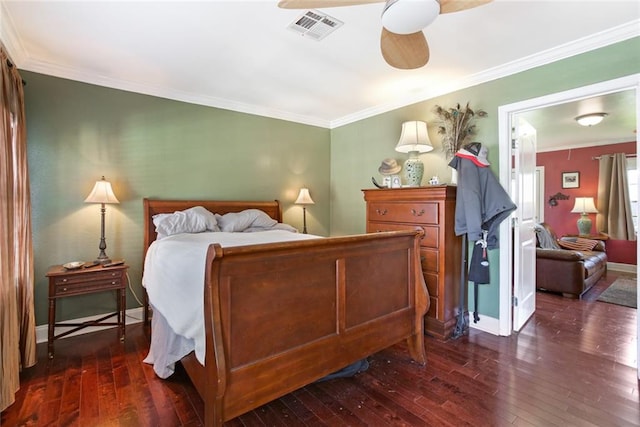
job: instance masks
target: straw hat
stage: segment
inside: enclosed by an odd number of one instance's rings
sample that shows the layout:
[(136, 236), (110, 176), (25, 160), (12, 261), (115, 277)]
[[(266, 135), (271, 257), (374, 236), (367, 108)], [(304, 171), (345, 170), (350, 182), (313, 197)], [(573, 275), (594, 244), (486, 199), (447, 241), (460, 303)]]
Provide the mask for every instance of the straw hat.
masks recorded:
[(401, 171), (401, 166), (397, 163), (395, 159), (391, 158), (383, 160), (378, 170), (380, 174), (385, 175), (392, 175), (396, 174)]

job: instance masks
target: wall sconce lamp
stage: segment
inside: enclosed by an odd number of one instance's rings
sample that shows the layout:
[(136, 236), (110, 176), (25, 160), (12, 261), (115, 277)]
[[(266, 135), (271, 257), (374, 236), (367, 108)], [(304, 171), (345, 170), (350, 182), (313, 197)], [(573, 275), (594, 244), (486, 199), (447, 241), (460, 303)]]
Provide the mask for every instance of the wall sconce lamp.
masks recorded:
[(548, 203), (551, 207), (554, 207), (558, 205), (558, 200), (568, 200), (569, 198), (570, 197), (559, 192), (549, 198)]
[(294, 204), (302, 205), (303, 209), (303, 233), (307, 235), (306, 216), (306, 205), (311, 205), (315, 203), (310, 196), (308, 188), (301, 188), (298, 196)]
[(420, 121), (410, 121), (402, 123), (402, 129), (400, 138), (395, 148), (395, 151), (409, 154), (409, 158), (404, 162), (404, 173), (407, 185), (413, 187), (420, 186), (424, 172), (424, 165), (418, 156), (418, 154), (432, 151), (434, 149), (429, 138), (427, 130), (427, 123)]
[(588, 114), (584, 114), (574, 118), (580, 125), (585, 126), (593, 126), (598, 124), (608, 115), (605, 113), (592, 113)]
[(106, 181), (103, 175), (101, 180), (96, 182), (94, 187), (89, 196), (85, 199), (85, 203), (101, 203), (101, 236), (99, 246), (100, 251), (96, 260), (101, 264), (105, 264), (111, 262), (105, 251), (107, 246), (105, 239), (105, 204), (110, 203), (120, 203), (113, 192), (110, 182)]
[(576, 197), (574, 206), (570, 213), (580, 213), (581, 215), (577, 222), (577, 225), (580, 235), (589, 235), (591, 231), (592, 223), (591, 219), (586, 215), (589, 213), (596, 213), (598, 212), (595, 206), (593, 197)]

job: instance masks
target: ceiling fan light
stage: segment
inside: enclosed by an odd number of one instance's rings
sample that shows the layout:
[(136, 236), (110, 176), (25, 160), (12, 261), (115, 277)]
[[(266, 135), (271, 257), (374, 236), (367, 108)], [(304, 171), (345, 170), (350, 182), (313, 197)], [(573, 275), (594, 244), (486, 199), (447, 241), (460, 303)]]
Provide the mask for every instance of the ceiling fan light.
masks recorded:
[(396, 34), (412, 34), (422, 30), (434, 21), (440, 12), (440, 5), (438, 1), (434, 0), (388, 0), (382, 14), (382, 25), (389, 31)]
[(585, 126), (591, 126), (599, 124), (604, 118), (608, 114), (604, 113), (591, 113), (576, 117), (575, 119), (580, 125)]

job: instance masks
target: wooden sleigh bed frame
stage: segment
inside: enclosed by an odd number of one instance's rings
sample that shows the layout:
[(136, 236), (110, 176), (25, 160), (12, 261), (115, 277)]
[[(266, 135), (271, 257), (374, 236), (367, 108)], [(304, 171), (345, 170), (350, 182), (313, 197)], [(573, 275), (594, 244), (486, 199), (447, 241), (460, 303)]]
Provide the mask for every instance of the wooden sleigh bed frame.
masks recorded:
[[(209, 246), (206, 263), (204, 301), (206, 344), (205, 367), (198, 362), (193, 352), (180, 360), (204, 402), (206, 426), (221, 426), (225, 422), (293, 391), (359, 360), (406, 339), (411, 357), (423, 366), (426, 362), (423, 317), (428, 310), (429, 300), (421, 269), (419, 247), (420, 231), (400, 231), (227, 248), (214, 244)], [(278, 221), (283, 221), (279, 202), (185, 201), (144, 199), (145, 226), (144, 252), (156, 238), (152, 217), (159, 213), (169, 213), (201, 205), (212, 212), (222, 214), (252, 208), (260, 209)]]

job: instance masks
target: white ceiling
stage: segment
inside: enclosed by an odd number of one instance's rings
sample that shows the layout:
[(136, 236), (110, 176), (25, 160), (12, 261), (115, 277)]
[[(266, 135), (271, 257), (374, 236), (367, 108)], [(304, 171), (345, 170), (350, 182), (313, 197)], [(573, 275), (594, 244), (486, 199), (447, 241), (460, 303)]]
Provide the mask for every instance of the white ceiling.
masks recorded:
[[(622, 91), (546, 107), (518, 114), (536, 129), (537, 141), (537, 148), (539, 152), (599, 145), (622, 143), (636, 140), (636, 95), (634, 90)], [(581, 115), (601, 112), (607, 114), (600, 124), (588, 127), (582, 126), (575, 121), (576, 117)]]
[(386, 65), (379, 52), (380, 17), (384, 3), (324, 9), (326, 13), (344, 22), (343, 26), (320, 42), (300, 36), (285, 28), (305, 11), (278, 9), (276, 0), (249, 1), (55, 1), (0, 0), (0, 37), (20, 69), (151, 95), (332, 128), (386, 111), (616, 42), (640, 35), (640, 2), (636, 0), (608, 0), (598, 1), (496, 0), (488, 5), (457, 13), (441, 15), (424, 32), (430, 45), (431, 61), (419, 70), (398, 70)]

